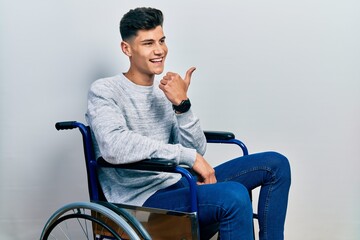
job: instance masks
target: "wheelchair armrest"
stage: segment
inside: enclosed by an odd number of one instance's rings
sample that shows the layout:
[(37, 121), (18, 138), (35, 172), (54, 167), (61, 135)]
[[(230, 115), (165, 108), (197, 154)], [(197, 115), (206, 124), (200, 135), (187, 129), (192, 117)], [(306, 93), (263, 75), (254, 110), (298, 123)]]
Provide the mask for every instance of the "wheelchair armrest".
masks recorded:
[(235, 135), (231, 132), (221, 131), (204, 131), (205, 136), (208, 141), (211, 140), (228, 140), (235, 139)]
[(151, 171), (172, 172), (175, 172), (176, 166), (176, 164), (171, 162), (166, 162), (162, 160), (158, 159), (146, 159), (138, 162), (127, 164), (112, 164), (108, 162), (101, 157), (100, 156), (97, 160), (98, 166), (101, 167), (119, 168), (126, 169), (140, 170)]
[(205, 136), (208, 143), (216, 143), (235, 144), (237, 145), (242, 149), (243, 155), (248, 155), (248, 151), (246, 145), (242, 142), (240, 140), (236, 139), (234, 134), (232, 132), (220, 131), (204, 131)]
[(154, 171), (167, 172), (178, 173), (187, 179), (190, 188), (191, 210), (193, 212), (197, 212), (197, 205), (196, 184), (196, 180), (192, 174), (192, 170), (190, 169), (178, 166), (174, 163), (164, 161), (160, 159), (146, 159), (138, 162), (127, 164), (111, 164), (106, 161), (100, 156), (97, 160), (97, 165), (100, 167), (107, 167), (114, 168), (131, 169), (135, 170)]

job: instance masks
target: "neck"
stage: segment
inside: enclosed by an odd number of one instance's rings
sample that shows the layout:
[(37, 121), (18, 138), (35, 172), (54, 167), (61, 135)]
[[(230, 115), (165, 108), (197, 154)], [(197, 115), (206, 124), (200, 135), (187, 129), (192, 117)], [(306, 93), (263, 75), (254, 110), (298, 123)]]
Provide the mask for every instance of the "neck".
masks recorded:
[(145, 86), (149, 86), (153, 85), (154, 79), (155, 74), (149, 75), (136, 73), (131, 71), (131, 69), (129, 69), (129, 71), (124, 74), (124, 76), (134, 83), (138, 85)]

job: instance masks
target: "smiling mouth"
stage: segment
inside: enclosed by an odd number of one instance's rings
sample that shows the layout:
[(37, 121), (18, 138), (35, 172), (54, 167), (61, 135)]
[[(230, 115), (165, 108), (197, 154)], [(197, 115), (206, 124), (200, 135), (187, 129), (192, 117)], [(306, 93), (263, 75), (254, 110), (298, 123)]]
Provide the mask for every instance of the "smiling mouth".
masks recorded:
[(163, 58), (157, 58), (155, 59), (151, 59), (150, 62), (155, 63), (159, 63), (163, 62)]

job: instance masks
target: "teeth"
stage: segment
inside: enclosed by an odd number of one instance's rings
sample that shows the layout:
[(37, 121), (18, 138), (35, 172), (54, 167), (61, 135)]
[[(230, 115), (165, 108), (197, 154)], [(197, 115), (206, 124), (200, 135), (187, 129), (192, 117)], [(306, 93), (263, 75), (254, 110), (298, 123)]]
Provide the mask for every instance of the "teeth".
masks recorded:
[(150, 61), (155, 62), (161, 62), (162, 60), (162, 58), (158, 59), (153, 59)]

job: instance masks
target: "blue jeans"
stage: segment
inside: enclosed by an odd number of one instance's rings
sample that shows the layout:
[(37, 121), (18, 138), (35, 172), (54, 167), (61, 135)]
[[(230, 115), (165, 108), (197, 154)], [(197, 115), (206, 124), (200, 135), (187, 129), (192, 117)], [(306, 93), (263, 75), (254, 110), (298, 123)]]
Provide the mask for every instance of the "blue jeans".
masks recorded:
[[(197, 189), (198, 199), (198, 215), (201, 239), (209, 239), (219, 230), (221, 239), (232, 240), (248, 240), (253, 239), (253, 231), (252, 206), (248, 191), (261, 185), (258, 203), (259, 236), (261, 240), (279, 240), (283, 239), (284, 226), (287, 207), (289, 189), (291, 180), (289, 163), (286, 157), (275, 152), (266, 152), (240, 157), (226, 162), (214, 168), (215, 170), (218, 183), (214, 184), (199, 185)], [(188, 196), (188, 185), (185, 179), (181, 179), (178, 183), (155, 193), (144, 204), (144, 206), (151, 207), (162, 208), (179, 211), (190, 211), (190, 202)]]

